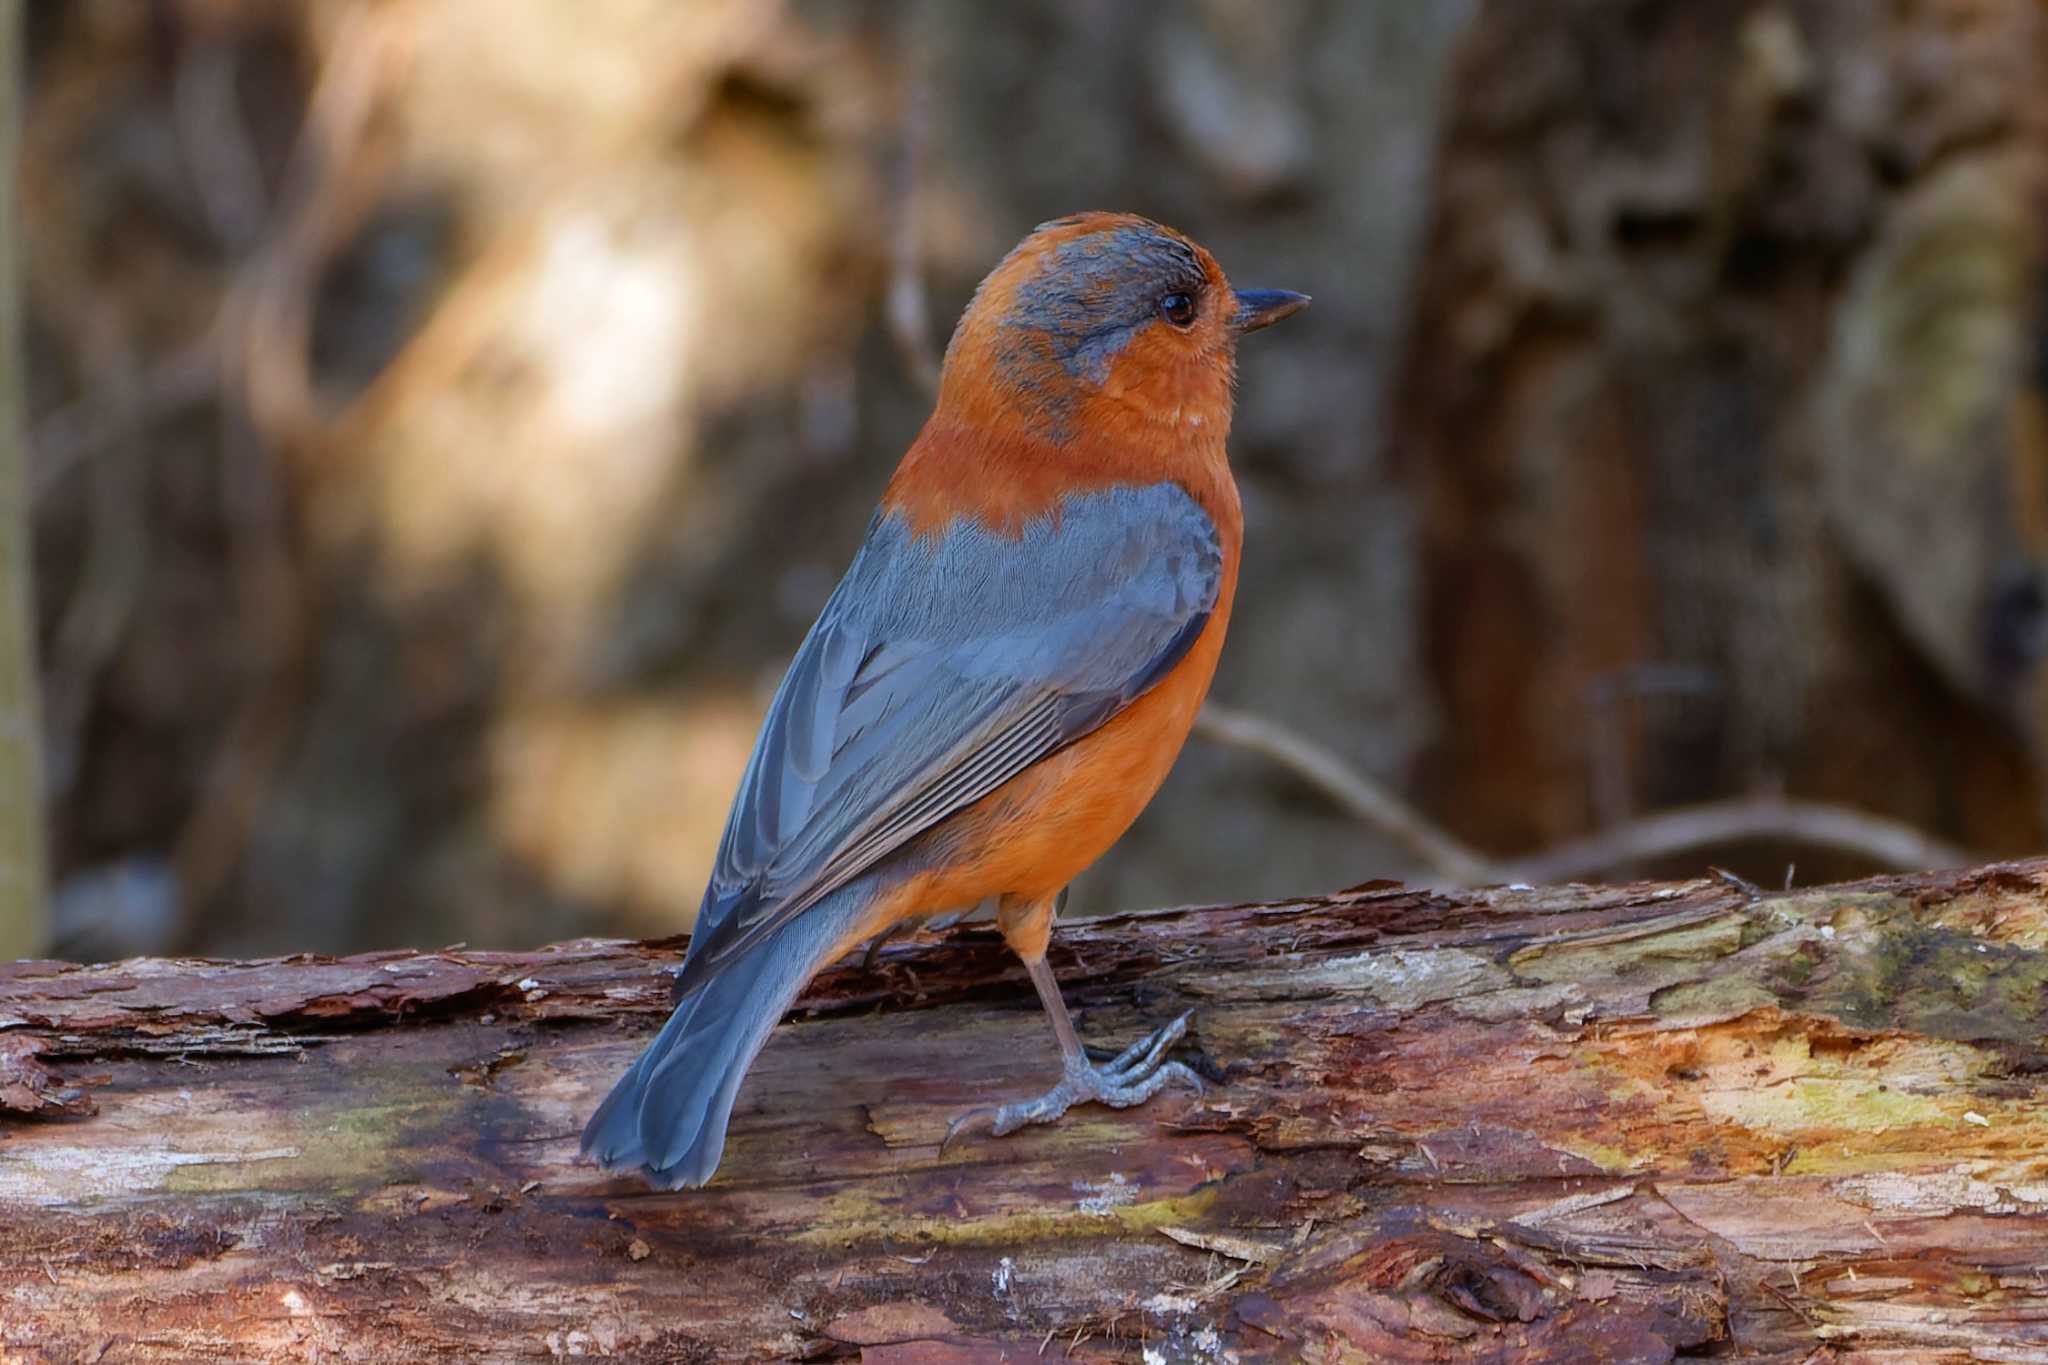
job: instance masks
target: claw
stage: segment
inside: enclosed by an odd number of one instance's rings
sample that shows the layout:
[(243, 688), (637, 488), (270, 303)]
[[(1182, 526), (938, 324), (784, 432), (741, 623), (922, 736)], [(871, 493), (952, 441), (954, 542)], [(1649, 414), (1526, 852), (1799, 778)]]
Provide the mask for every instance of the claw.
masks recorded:
[(982, 1106), (965, 1112), (953, 1119), (939, 1145), (938, 1154), (942, 1159), (955, 1139), (976, 1131), (993, 1131), (998, 1109), (992, 1106)]
[(1000, 1137), (1028, 1125), (1054, 1122), (1076, 1104), (1091, 1101), (1119, 1109), (1141, 1104), (1153, 1098), (1169, 1081), (1182, 1080), (1199, 1095), (1205, 1088), (1200, 1078), (1183, 1063), (1163, 1060), (1165, 1052), (1185, 1035), (1191, 1016), (1189, 1011), (1132, 1046), (1101, 1067), (1078, 1055), (1068, 1058), (1061, 1081), (1041, 1096), (997, 1106), (981, 1106), (963, 1113), (952, 1121), (938, 1149), (942, 1157), (956, 1139), (977, 1131)]
[(1133, 1078), (1141, 1078), (1157, 1067), (1166, 1051), (1185, 1036), (1193, 1011), (1187, 1011), (1168, 1024), (1134, 1044), (1101, 1069), (1119, 1080), (1128, 1071)]

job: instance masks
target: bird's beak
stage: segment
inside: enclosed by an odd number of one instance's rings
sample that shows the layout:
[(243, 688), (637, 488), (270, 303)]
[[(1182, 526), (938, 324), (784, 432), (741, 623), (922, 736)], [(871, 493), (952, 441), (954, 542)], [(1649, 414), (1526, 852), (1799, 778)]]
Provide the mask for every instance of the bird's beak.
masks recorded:
[(1306, 294), (1282, 290), (1237, 290), (1235, 294), (1236, 306), (1231, 325), (1240, 334), (1259, 330), (1290, 316), (1308, 306), (1312, 299)]

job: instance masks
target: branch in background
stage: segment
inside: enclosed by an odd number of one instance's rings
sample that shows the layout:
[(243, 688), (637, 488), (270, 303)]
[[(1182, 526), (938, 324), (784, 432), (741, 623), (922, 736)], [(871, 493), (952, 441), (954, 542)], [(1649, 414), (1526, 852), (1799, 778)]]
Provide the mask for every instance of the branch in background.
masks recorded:
[(169, 357), (148, 373), (135, 375), (122, 403), (109, 404), (98, 390), (47, 415), (37, 422), (29, 445), (33, 459), (32, 496), (39, 500), (91, 459), (161, 424), (212, 401), (219, 391), (219, 338), (212, 332)]
[(1502, 880), (1487, 857), (1446, 833), (1388, 790), (1301, 734), (1258, 715), (1210, 702), (1199, 713), (1193, 733), (1211, 741), (1261, 755), (1307, 782), (1372, 829), (1383, 835), (1443, 877), (1470, 886)]
[(1211, 741), (1261, 755), (1312, 786), (1447, 881), (1467, 885), (1491, 883), (1551, 883), (1591, 875), (1632, 861), (1667, 857), (1707, 847), (1750, 840), (1774, 839), (1854, 854), (1895, 870), (1924, 870), (1970, 865), (1978, 860), (1972, 854), (1898, 821), (1840, 806), (1762, 796), (1699, 805), (1632, 820), (1521, 860), (1495, 862), (1451, 836), (1388, 790), (1313, 741), (1271, 720), (1210, 702), (1204, 707), (1193, 732)]
[(1970, 865), (1980, 860), (1973, 854), (1896, 820), (1844, 807), (1767, 795), (1692, 806), (1636, 819), (1502, 867), (1514, 882), (1544, 883), (1567, 880), (1633, 861), (1659, 858), (1715, 845), (1767, 838), (1859, 855), (1892, 869), (1929, 870)]

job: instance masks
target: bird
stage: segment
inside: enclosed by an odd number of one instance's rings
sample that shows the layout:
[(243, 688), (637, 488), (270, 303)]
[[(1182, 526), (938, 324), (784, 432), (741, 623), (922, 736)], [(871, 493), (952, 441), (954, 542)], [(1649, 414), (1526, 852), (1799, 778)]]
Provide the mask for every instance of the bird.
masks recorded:
[(1180, 232), (1132, 213), (1086, 212), (1040, 224), (981, 281), (946, 346), (934, 410), (886, 485), (857, 554), (798, 650), (769, 707), (734, 800), (680, 972), (674, 1013), (590, 1117), (580, 1147), (599, 1168), (670, 1189), (703, 1186), (718, 1169), (740, 1083), (776, 1025), (817, 970), (876, 935), (910, 920), (995, 899), (1000, 933), (1026, 966), (1061, 1051), (1061, 1079), (1044, 1094), (961, 1114), (946, 1138), (1054, 1121), (1076, 1103), (1143, 1104), (1171, 1080), (1201, 1088), (1192, 1070), (1165, 1055), (1189, 1025), (1184, 1014), (1101, 1066), (1083, 1048), (1046, 959), (1054, 920), (1070, 883), (1123, 835), (1166, 779), (1209, 689), (1235, 599), (1244, 517), (1227, 456), (1238, 339), (1305, 308), (1309, 296), (1285, 290), (1234, 290), (1211, 253)]

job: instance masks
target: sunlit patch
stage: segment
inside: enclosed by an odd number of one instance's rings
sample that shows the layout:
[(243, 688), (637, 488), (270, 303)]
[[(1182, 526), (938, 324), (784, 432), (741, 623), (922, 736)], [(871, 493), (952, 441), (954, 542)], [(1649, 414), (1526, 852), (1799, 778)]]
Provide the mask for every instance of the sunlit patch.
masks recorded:
[(711, 868), (725, 813), (738, 784), (761, 716), (758, 702), (735, 694), (688, 703), (656, 699), (529, 706), (503, 720), (492, 740), (492, 820), (502, 842), (564, 895), (620, 906), (634, 927), (661, 934), (689, 927)]

